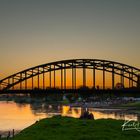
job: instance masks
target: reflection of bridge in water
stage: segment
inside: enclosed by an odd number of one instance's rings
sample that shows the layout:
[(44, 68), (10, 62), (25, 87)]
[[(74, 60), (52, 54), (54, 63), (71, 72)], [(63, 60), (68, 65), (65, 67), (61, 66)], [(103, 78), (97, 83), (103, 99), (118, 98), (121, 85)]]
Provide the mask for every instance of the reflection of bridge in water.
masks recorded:
[[(123, 86), (129, 88), (140, 87), (140, 69), (124, 64), (116, 62), (104, 60), (94, 59), (73, 59), (71, 60), (66, 60), (49, 63), (30, 68), (19, 72), (9, 76), (1, 80), (0, 81), (0, 88), (1, 92), (11, 90), (9, 91), (16, 90), (22, 91), (25, 90), (31, 90), (40, 89), (44, 90), (49, 89), (54, 89), (58, 88), (63, 90), (70, 89), (75, 89), (79, 88), (80, 85), (84, 87), (88, 86), (94, 88), (92, 89), (99, 88), (106, 89), (108, 88), (113, 89), (115, 88), (117, 83), (119, 83)], [(79, 86), (77, 82), (80, 82), (82, 81), (82, 82)], [(110, 81), (110, 85), (108, 85), (108, 81)]]

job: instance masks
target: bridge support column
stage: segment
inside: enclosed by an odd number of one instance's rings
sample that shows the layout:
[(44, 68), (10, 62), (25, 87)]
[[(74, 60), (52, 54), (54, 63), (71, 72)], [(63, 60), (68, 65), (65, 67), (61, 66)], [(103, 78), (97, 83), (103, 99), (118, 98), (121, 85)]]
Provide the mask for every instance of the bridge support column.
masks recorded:
[(96, 77), (95, 79), (95, 64), (93, 67), (93, 88), (97, 88), (94, 86), (96, 86), (95, 81)]
[(73, 89), (76, 89), (76, 68), (73, 68), (73, 79), (72, 77), (73, 81), (72, 79), (73, 83)]
[[(49, 80), (50, 88), (52, 87), (51, 84), (51, 71), (49, 72), (49, 76), (50, 82)], [(50, 67), (50, 69), (51, 69), (51, 68)]]
[(66, 64), (64, 64), (64, 88), (66, 91)]
[(72, 66), (72, 89), (74, 89), (74, 68)]
[[(63, 89), (63, 69), (61, 68), (61, 89)], [(61, 63), (61, 67), (63, 67), (62, 65)]]
[(114, 66), (113, 64), (112, 73), (112, 89), (116, 88), (115, 87), (115, 75), (114, 70)]
[(105, 67), (103, 65), (103, 91), (105, 88)]
[[(14, 78), (12, 78), (12, 85), (14, 82)], [(13, 89), (14, 91), (14, 87), (13, 85)]]
[(83, 70), (83, 87), (86, 87), (86, 69), (84, 65)]
[(124, 71), (121, 71), (121, 83), (123, 86), (124, 88)]
[(39, 84), (40, 86), (39, 79), (39, 67), (38, 70), (38, 90), (39, 88)]
[(130, 72), (129, 74), (129, 89), (131, 86), (131, 79), (130, 81), (131, 77)]
[[(8, 84), (10, 84), (10, 79), (8, 77)], [(20, 78), (21, 78), (21, 77), (20, 76)]]
[[(74, 66), (72, 67), (72, 89), (76, 89), (76, 68)], [(73, 64), (72, 64), (73, 65)]]
[(54, 89), (55, 87), (55, 64), (54, 66)]
[(25, 90), (27, 90), (27, 72), (25, 72)]
[(43, 68), (43, 91), (45, 88), (45, 78), (44, 67)]
[(133, 77), (133, 76), (130, 72), (129, 74), (129, 88), (133, 87), (133, 79), (132, 81)]
[(32, 91), (34, 87), (33, 76), (33, 68), (32, 70)]
[(75, 71), (75, 90), (76, 88), (76, 68), (74, 69)]
[[(133, 73), (133, 69), (131, 69), (131, 74), (132, 72), (131, 77), (133, 79)], [(133, 80), (132, 80), (131, 79), (132, 86), (133, 88)]]

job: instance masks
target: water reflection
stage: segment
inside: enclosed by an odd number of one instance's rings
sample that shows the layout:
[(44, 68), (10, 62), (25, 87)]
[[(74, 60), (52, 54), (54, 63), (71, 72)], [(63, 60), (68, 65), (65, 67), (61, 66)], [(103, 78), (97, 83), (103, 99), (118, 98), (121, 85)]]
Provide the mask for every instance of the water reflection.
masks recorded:
[[(90, 112), (88, 113), (92, 113), (94, 117), (94, 119), (102, 119), (102, 118), (106, 119), (111, 118), (111, 119), (124, 120), (135, 120), (135, 121), (139, 120), (139, 118), (137, 114), (131, 114), (122, 110), (118, 109), (107, 109), (91, 108), (86, 109)], [(63, 106), (62, 109), (62, 116), (67, 116), (71, 117), (78, 118), (82, 115), (85, 110), (85, 108), (77, 107)]]
[(42, 118), (48, 117), (46, 113), (43, 113), (35, 115), (33, 114), (31, 109), (30, 104), (25, 104), (20, 105), (13, 102), (6, 102), (2, 101), (4, 102), (0, 102), (0, 130), (6, 130), (13, 129), (20, 130), (27, 127), (28, 126), (32, 124), (37, 120), (41, 119)]
[[(52, 116), (60, 114), (63, 116), (68, 116), (72, 117), (79, 118), (81, 115), (85, 110), (85, 108), (77, 107), (72, 107), (64, 105), (63, 106), (56, 104), (48, 104), (44, 102), (39, 102), (35, 103), (35, 102), (29, 104), (29, 103), (18, 104), (12, 101), (6, 102), (8, 101), (0, 101), (0, 131), (12, 130), (13, 129), (18, 130), (22, 130), (22, 129), (27, 127), (34, 123), (38, 120), (44, 118), (52, 117)], [(123, 119), (130, 120), (128, 119), (138, 120), (138, 116), (135, 114), (131, 114), (121, 110), (109, 109), (108, 109), (89, 108), (88, 109), (89, 113), (91, 113), (93, 114), (95, 119), (106, 118), (119, 119)]]

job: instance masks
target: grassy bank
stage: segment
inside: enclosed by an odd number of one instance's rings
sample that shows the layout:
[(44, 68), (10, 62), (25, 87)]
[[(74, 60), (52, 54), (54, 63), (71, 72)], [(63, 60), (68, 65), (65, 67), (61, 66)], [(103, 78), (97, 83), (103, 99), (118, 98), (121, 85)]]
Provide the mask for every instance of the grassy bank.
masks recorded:
[(121, 106), (125, 107), (135, 107), (140, 108), (140, 102), (135, 102), (133, 103), (128, 103)]
[(95, 120), (84, 120), (76, 119), (72, 118), (62, 117), (57, 116), (49, 119), (44, 119), (37, 122), (31, 126), (23, 130), (22, 132), (15, 136), (14, 140), (121, 140), (139, 140), (140, 138), (140, 132), (139, 132), (135, 130), (127, 131), (123, 131), (121, 130), (121, 126), (124, 122), (125, 121), (113, 120), (109, 119)]

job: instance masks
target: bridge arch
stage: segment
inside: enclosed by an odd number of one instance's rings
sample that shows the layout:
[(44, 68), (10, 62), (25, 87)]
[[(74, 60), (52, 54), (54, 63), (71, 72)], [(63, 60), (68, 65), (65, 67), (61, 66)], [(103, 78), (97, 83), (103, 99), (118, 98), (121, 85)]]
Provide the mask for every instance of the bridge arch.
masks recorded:
[(28, 89), (28, 85), (27, 80), (31, 78), (32, 80), (32, 89), (34, 88), (33, 85), (33, 77), (38, 76), (38, 88), (40, 88), (39, 83), (39, 77), (42, 73), (43, 77), (42, 79), (43, 81), (43, 87), (41, 88), (45, 89), (45, 78), (44, 74), (46, 73), (50, 73), (49, 82), (50, 80), (50, 89), (52, 86), (52, 81), (51, 83), (52, 77), (51, 79), (52, 72), (54, 73), (53, 77), (54, 87), (55, 89), (55, 72), (58, 70), (62, 71), (61, 72), (60, 77), (61, 85), (61, 89), (67, 89), (66, 84), (67, 78), (66, 80), (67, 69), (70, 69), (72, 72), (72, 88), (75, 89), (76, 87), (76, 70), (78, 69), (82, 69), (83, 73), (83, 86), (86, 86), (86, 71), (87, 69), (91, 69), (93, 74), (92, 77), (93, 83), (93, 87), (96, 87), (96, 79), (95, 81), (96, 74), (96, 70), (98, 70), (102, 71), (103, 90), (104, 88), (105, 90), (105, 79), (106, 77), (105, 72), (107, 72), (111, 73), (112, 77), (112, 89), (116, 88), (115, 87), (115, 75), (119, 75), (121, 80), (121, 83), (124, 84), (124, 78), (128, 79), (129, 81), (129, 87), (133, 87), (135, 83), (139, 88), (140, 80), (140, 69), (135, 67), (131, 66), (121, 63), (107, 60), (93, 59), (71, 59), (69, 60), (64, 60), (48, 63), (36, 66), (19, 72), (9, 76), (1, 80), (0, 81), (0, 89), (1, 91), (8, 90), (12, 88), (14, 88), (15, 85), (20, 84), (20, 87), (18, 88), (22, 89), (23, 88), (22, 83), (24, 80), (25, 84), (25, 89)]

